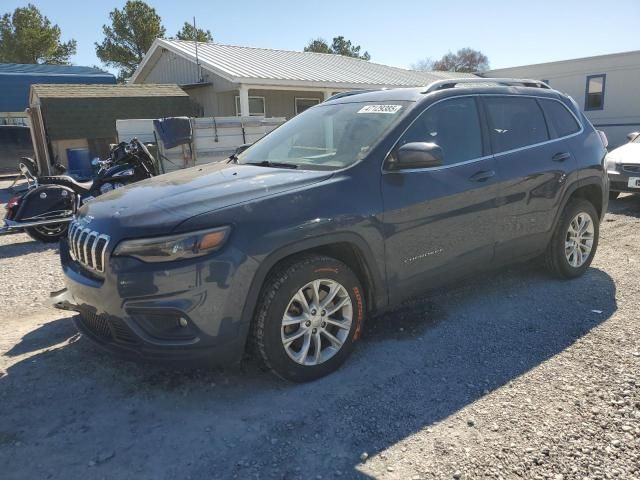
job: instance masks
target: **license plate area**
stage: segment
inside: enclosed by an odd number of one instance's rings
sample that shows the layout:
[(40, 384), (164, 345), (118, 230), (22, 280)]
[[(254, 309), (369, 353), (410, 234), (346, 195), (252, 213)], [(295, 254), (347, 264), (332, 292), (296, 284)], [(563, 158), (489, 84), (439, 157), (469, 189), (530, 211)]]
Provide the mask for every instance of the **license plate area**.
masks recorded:
[(640, 177), (630, 177), (628, 181), (628, 186), (629, 188), (633, 188), (640, 189)]

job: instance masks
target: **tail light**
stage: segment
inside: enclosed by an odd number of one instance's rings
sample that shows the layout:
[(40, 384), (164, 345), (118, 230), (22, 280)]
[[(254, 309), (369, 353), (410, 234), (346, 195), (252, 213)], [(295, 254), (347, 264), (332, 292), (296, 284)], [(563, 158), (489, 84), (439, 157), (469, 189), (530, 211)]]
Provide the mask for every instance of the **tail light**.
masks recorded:
[(21, 196), (13, 196), (15, 197), (11, 197), (8, 202), (5, 206), (6, 209), (9, 210), (19, 205), (21, 198)]
[(609, 144), (608, 139), (605, 133), (601, 130), (597, 130), (597, 132), (605, 149), (607, 149)]
[(10, 220), (12, 219), (15, 214), (16, 210), (16, 207), (18, 207), (22, 198), (21, 196), (15, 196), (11, 198), (10, 198), (8, 202), (5, 206), (5, 207), (7, 211), (6, 218)]

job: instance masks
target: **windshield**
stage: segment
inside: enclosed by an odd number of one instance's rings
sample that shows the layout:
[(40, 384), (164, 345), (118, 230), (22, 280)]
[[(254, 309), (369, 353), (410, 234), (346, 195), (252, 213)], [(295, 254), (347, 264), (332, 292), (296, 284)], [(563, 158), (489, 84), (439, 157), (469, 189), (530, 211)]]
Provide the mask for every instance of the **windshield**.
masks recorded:
[(402, 117), (409, 102), (403, 101), (390, 101), (388, 102), (366, 102), (324, 105), (319, 105), (311, 108), (287, 122), (238, 156), (238, 163), (245, 164), (255, 163), (270, 166), (283, 166), (292, 165), (304, 169), (326, 169), (331, 170), (344, 168), (364, 158), (386, 131)]

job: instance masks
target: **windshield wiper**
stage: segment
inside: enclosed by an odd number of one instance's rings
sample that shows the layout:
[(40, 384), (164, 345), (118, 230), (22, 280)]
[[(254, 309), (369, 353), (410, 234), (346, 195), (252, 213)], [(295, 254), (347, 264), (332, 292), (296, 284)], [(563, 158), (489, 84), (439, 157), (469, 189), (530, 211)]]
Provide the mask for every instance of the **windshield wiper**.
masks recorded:
[(238, 163), (238, 157), (237, 153), (234, 153), (228, 157), (227, 163)]
[(282, 168), (297, 169), (299, 165), (283, 162), (274, 162), (266, 160), (259, 162), (247, 162), (243, 164), (247, 165), (251, 165), (267, 167), (276, 168)]

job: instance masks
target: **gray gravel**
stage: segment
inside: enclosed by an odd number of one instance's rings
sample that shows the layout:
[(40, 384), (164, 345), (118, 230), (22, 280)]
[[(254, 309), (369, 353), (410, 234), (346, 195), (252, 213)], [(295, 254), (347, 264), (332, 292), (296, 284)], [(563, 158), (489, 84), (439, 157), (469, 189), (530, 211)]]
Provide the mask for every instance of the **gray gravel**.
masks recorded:
[(31, 243), (24, 237), (0, 237), (0, 459), (2, 479), (141, 478), (166, 479), (239, 478), (325, 479), (342, 478), (425, 479), (517, 478), (566, 479), (640, 479), (640, 333), (637, 321), (640, 304), (640, 197), (623, 197), (611, 205), (612, 212), (602, 226), (600, 249), (593, 266), (583, 278), (569, 282), (552, 280), (533, 262), (443, 288), (390, 314), (370, 320), (358, 349), (340, 372), (309, 385), (291, 385), (261, 371), (250, 361), (230, 370), (178, 371), (120, 361), (100, 352), (76, 333), (68, 316), (41, 304), (49, 291), (61, 287), (56, 250)]

